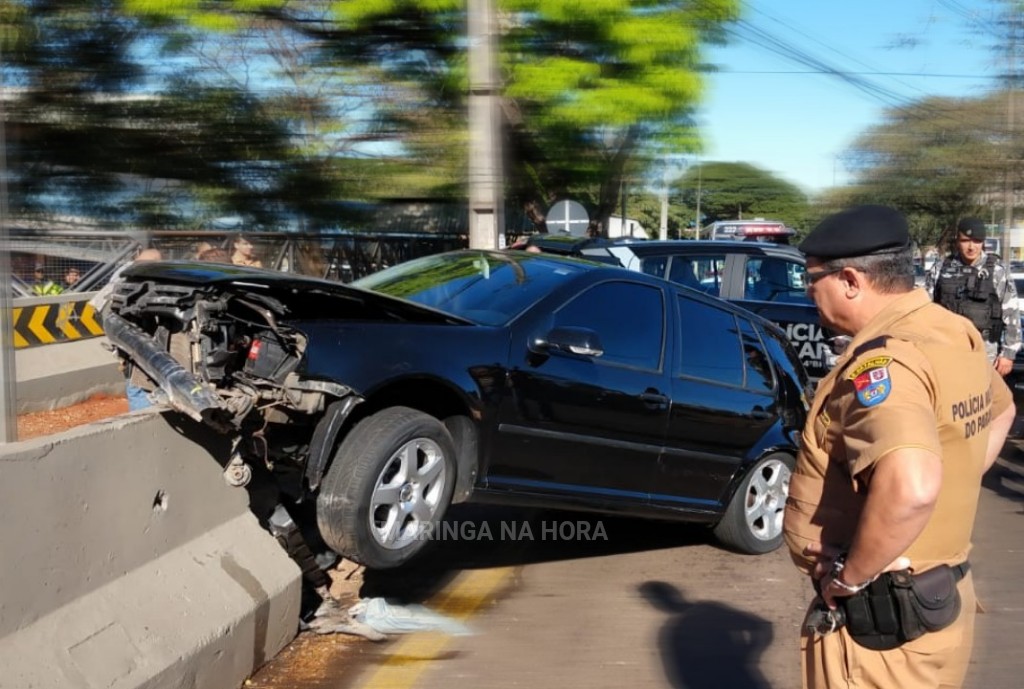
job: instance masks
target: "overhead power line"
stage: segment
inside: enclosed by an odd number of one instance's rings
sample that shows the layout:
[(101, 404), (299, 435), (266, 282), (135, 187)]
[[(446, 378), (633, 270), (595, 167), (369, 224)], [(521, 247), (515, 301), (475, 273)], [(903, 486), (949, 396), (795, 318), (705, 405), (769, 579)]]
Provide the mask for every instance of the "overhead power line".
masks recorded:
[[(799, 29), (790, 22), (782, 20), (754, 7), (747, 5), (752, 14), (758, 14), (801, 37), (800, 46), (749, 21), (741, 19), (726, 29), (735, 40), (765, 49), (787, 60), (808, 68), (807, 73), (832, 76), (860, 91), (872, 99), (894, 110), (907, 114), (918, 112), (946, 118), (958, 125), (968, 124), (964, 118), (939, 108), (920, 103), (927, 92), (903, 82), (896, 82), (906, 89), (915, 91), (922, 95), (912, 96), (879, 83), (866, 77), (911, 76), (924, 76), (920, 74), (889, 74), (820, 41), (806, 32)], [(866, 72), (837, 67), (803, 46), (813, 43), (823, 47), (847, 60), (867, 68)], [(969, 78), (969, 75), (948, 75), (957, 78)]]

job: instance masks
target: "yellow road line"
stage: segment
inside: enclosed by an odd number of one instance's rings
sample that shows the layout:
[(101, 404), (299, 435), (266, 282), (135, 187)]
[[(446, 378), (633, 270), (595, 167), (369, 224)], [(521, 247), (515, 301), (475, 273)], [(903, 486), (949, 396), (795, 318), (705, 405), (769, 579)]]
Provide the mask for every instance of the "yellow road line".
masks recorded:
[[(430, 661), (438, 659), (452, 640), (450, 636), (437, 632), (410, 634), (397, 645), (367, 682), (362, 685), (366, 689), (405, 689), (415, 686), (416, 681), (428, 668)], [(450, 586), (429, 602), (429, 608), (448, 617), (461, 621), (467, 620), (483, 605), (492, 599), (498, 590), (510, 580), (514, 568), (498, 568), (465, 572)]]

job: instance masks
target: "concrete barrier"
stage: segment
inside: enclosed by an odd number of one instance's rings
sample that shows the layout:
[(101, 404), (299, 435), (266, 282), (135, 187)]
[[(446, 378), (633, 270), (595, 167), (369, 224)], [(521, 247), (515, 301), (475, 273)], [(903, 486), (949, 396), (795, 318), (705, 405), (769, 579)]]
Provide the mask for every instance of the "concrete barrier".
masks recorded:
[(220, 464), (227, 458), (227, 442), (176, 414), (147, 410), (45, 438), (0, 446), (0, 499), (5, 515), (0, 528), (0, 688), (146, 689), (155, 688), (227, 689), (240, 686), (255, 669), (285, 646), (296, 634), (301, 593), (299, 569), (249, 511), (247, 492), (225, 485)]
[(16, 409), (18, 414), (61, 408), (83, 401), (97, 394), (112, 395), (124, 395), (125, 383), (115, 356), (103, 346), (108, 342), (105, 337), (18, 350), (15, 351)]
[(37, 347), (55, 343), (81, 340), (103, 335), (102, 325), (89, 300), (97, 293), (93, 292), (81, 292), (42, 297), (14, 298), (12, 305), (12, 326), (13, 344), (15, 348)]
[[(15, 343), (16, 413), (21, 414), (60, 408), (83, 401), (97, 394), (124, 395), (124, 383), (116, 357), (109, 351), (107, 339), (103, 337), (89, 307), (82, 305), (94, 292), (46, 297), (14, 299), (15, 320), (26, 334), (20, 338), (15, 330)], [(34, 318), (33, 312), (59, 313), (68, 308), (74, 316), (80, 311), (89, 317), (84, 320), (61, 316), (68, 322), (57, 328), (45, 318)], [(33, 338), (33, 346), (17, 346)], [(52, 331), (52, 337), (42, 337)]]

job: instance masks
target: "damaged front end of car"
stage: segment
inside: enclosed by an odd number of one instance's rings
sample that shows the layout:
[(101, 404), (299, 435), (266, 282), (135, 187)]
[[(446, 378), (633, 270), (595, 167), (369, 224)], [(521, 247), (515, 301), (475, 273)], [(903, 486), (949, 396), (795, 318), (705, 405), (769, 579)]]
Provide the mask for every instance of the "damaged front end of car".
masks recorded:
[(333, 401), (354, 397), (350, 388), (337, 382), (305, 379), (298, 372), (308, 342), (302, 332), (280, 322), (289, 312), (288, 306), (280, 300), (231, 283), (193, 285), (153, 280), (125, 280), (116, 287), (102, 315), (105, 333), (118, 350), (130, 372), (130, 382), (146, 390), (156, 400), (222, 432), (251, 440), (275, 432), (280, 436), (275, 442), (259, 442), (268, 462), (286, 459), (295, 464), (306, 464), (309, 451), (308, 436)]

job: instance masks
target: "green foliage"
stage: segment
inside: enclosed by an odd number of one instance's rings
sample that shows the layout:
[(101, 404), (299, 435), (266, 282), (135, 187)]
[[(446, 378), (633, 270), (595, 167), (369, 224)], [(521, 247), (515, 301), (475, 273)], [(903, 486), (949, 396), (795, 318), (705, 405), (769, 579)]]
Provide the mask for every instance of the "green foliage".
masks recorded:
[[(0, 28), (5, 47), (18, 46), (5, 69), (45, 98), (13, 108), (28, 137), (15, 143), (21, 161), (33, 171), (18, 180), (19, 200), (27, 205), (58, 194), (125, 220), (145, 217), (186, 224), (205, 214), (243, 211), (254, 223), (271, 225), (296, 214), (320, 223), (338, 198), (400, 196), (464, 199), (468, 155), (466, 129), (467, 66), (465, 0), (70, 0), (60, 3), (0, 2)], [(692, 114), (702, 92), (702, 44), (722, 39), (721, 24), (738, 16), (739, 0), (703, 0), (698, 3), (663, 3), (650, 0), (508, 0), (499, 4), (502, 31), (500, 65), (508, 126), (508, 198), (514, 203), (543, 209), (559, 198), (578, 197), (601, 222), (616, 208), (621, 179), (638, 177), (653, 157), (700, 148)], [(125, 200), (125, 178), (152, 180)], [(134, 99), (123, 97), (145, 83), (148, 98)]]
[[(279, 227), (298, 215), (313, 220), (330, 216), (331, 201), (336, 198), (335, 177), (321, 159), (298, 156), (290, 141), (289, 118), (273, 97), (264, 101), (243, 89), (198, 78), (186, 67), (161, 83), (156, 75), (160, 63), (136, 58), (155, 46), (151, 24), (122, 15), (119, 2), (69, 1), (39, 4), (20, 17), (18, 48), (5, 54), (7, 77), (25, 88), (24, 95), (7, 106), (8, 121), (17, 125), (7, 141), (14, 174), (11, 183), (12, 208), (17, 212), (44, 211), (96, 216), (114, 223), (165, 227), (195, 227), (205, 219), (231, 213), (240, 213), (251, 227)], [(308, 117), (312, 109), (307, 101), (302, 112)]]
[[(667, 150), (675, 153), (696, 151), (700, 142), (690, 117), (702, 93), (702, 43), (717, 39), (718, 23), (735, 18), (739, 5), (729, 0), (692, 5), (608, 0), (598, 3), (540, 0), (520, 0), (503, 5), (518, 18), (503, 37), (503, 63), (507, 97), (514, 100), (516, 109), (522, 116), (512, 134), (513, 168), (513, 198), (551, 201), (555, 198), (584, 196), (584, 189), (598, 187), (591, 213), (604, 222), (615, 207), (620, 179), (632, 175)], [(530, 175), (522, 171), (528, 163)]]
[(690, 168), (676, 185), (683, 202), (689, 208), (696, 208), (698, 193), (700, 197), (700, 207), (704, 225), (720, 220), (761, 217), (784, 222), (789, 226), (797, 228), (804, 227), (808, 220), (810, 210), (807, 197), (798, 187), (776, 177), (770, 173), (746, 163), (706, 162)]
[[(507, 104), (504, 111), (516, 113), (507, 145), (511, 167), (509, 196), (516, 202), (547, 204), (559, 197), (582, 195), (585, 189), (598, 189), (592, 212), (605, 220), (614, 205), (619, 179), (644, 165), (646, 159), (664, 150), (691, 151), (700, 145), (690, 117), (701, 92), (701, 43), (720, 38), (720, 24), (738, 16), (737, 0), (708, 0), (694, 5), (656, 3), (645, 0), (512, 0), (499, 4), (502, 12), (501, 61)], [(429, 143), (442, 140), (438, 124), (459, 126), (465, 104), (464, 3), (447, 0), (351, 0), (330, 3), (336, 22), (329, 30), (332, 57), (349, 66), (377, 65), (391, 87), (416, 92), (419, 118), (396, 103), (378, 103), (383, 121), (395, 126), (407, 152), (422, 156), (440, 155), (461, 143), (456, 136), (437, 148)], [(464, 174), (466, 150), (461, 157), (441, 156), (443, 161), (457, 165), (447, 177)], [(439, 171), (438, 160), (425, 157), (422, 162)], [(188, 18), (190, 6), (177, 9), (180, 18)], [(242, 10), (240, 0), (220, 4)]]
[(965, 215), (989, 216), (989, 211), (978, 204), (985, 197), (1002, 198), (1007, 169), (1013, 170), (1012, 185), (1019, 187), (1016, 162), (1024, 151), (1024, 141), (1018, 136), (1011, 138), (1006, 135), (1007, 95), (1004, 91), (977, 99), (928, 98), (910, 107), (887, 111), (884, 121), (862, 133), (848, 153), (848, 159), (858, 174), (852, 199), (857, 202), (883, 203), (899, 208), (911, 218), (915, 240), (922, 246), (938, 243), (942, 235)]

